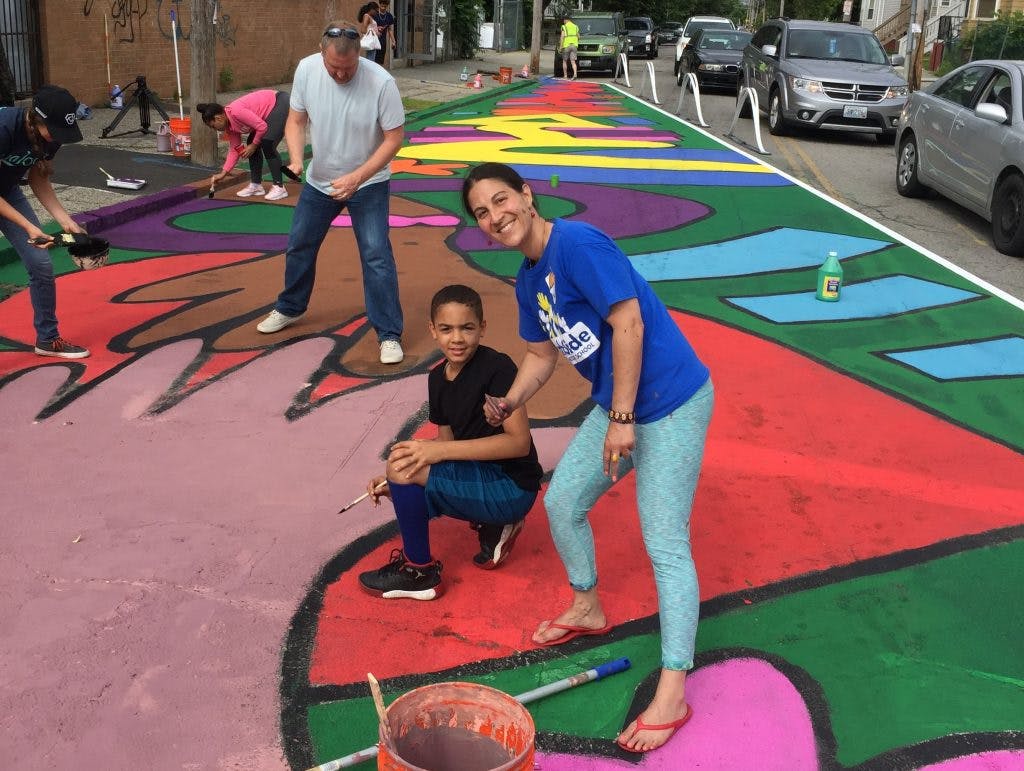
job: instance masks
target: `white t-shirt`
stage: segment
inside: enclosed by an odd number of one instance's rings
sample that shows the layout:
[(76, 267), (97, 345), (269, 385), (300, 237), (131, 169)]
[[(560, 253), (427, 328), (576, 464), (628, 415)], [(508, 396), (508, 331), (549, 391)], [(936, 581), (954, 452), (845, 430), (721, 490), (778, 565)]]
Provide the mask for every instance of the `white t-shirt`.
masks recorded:
[[(359, 57), (357, 73), (346, 85), (335, 82), (327, 72), (321, 53), (317, 52), (302, 59), (296, 68), (290, 98), (290, 109), (307, 113), (312, 149), (312, 158), (306, 170), (306, 180), (325, 195), (332, 192), (331, 181), (354, 170), (364, 163), (383, 142), (383, 132), (404, 125), (405, 114), (396, 82), (386, 69), (363, 57)], [(361, 187), (390, 179), (390, 163), (366, 181)]]

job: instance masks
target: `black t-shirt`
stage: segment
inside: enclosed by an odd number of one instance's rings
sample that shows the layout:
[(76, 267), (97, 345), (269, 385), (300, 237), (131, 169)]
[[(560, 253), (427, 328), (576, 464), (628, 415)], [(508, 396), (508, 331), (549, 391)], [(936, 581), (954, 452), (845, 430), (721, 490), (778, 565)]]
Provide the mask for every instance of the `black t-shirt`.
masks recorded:
[[(25, 108), (3, 107), (0, 110), (0, 195), (5, 194), (17, 185), (39, 158), (33, 151), (25, 125)], [(50, 155), (47, 160), (54, 156)]]
[[(484, 417), (483, 407), (485, 394), (501, 396), (507, 393), (517, 375), (517, 367), (509, 356), (481, 344), (453, 381), (446, 379), (444, 362), (432, 369), (428, 375), (429, 420), (439, 426), (449, 426), (456, 440), (477, 439), (504, 433), (502, 426), (491, 426)], [(539, 490), (543, 472), (538, 460), (536, 449), (531, 439), (529, 454), (520, 458), (495, 461), (521, 489), (533, 491)]]

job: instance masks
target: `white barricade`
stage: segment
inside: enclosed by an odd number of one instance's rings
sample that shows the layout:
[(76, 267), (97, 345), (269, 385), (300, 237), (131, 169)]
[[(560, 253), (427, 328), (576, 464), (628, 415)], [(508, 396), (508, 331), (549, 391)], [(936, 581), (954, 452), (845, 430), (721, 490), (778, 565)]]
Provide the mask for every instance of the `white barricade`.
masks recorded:
[(638, 94), (639, 98), (644, 98), (644, 94), (648, 81), (651, 86), (651, 101), (655, 104), (661, 104), (657, 95), (654, 66), (653, 62), (647, 60), (647, 74), (642, 85)]
[(676, 115), (682, 117), (682, 112), (688, 85), (693, 92), (699, 126), (707, 129), (709, 125), (704, 119), (702, 113), (698, 80), (695, 74), (691, 72), (686, 72), (684, 81), (680, 88), (680, 94), (676, 110)]
[(772, 155), (764, 147), (761, 136), (760, 127), (760, 115), (757, 95), (753, 88), (745, 85), (740, 87), (737, 99), (736, 109), (729, 129), (724, 136), (733, 139), (741, 144), (749, 147), (748, 143), (733, 134), (735, 128), (744, 104), (749, 102), (758, 153), (765, 155)]
[(626, 87), (631, 88), (628, 70), (628, 59), (627, 54), (623, 52), (619, 56), (618, 60), (616, 62), (616, 67), (613, 78), (613, 82), (620, 82), (618, 80), (620, 72), (624, 73)]

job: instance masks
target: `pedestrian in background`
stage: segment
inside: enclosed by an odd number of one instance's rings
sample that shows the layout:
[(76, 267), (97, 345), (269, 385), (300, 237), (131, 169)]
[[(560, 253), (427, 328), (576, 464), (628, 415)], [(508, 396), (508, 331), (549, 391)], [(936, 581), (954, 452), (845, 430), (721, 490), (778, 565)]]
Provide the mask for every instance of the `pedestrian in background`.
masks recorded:
[[(569, 16), (565, 16), (560, 31), (560, 37), (558, 46), (563, 62), (563, 76), (572, 80), (576, 79), (578, 75), (578, 67), (577, 56), (579, 40), (579, 29)], [(572, 71), (571, 78), (569, 74), (570, 63)]]
[(392, 64), (397, 51), (397, 43), (395, 33), (396, 17), (389, 12), (390, 0), (380, 0), (380, 7), (375, 16), (381, 47), (375, 51), (375, 61), (382, 66), (387, 66), (385, 62), (386, 52), (390, 50), (392, 55)]
[(28, 183), (36, 198), (66, 233), (85, 233), (84, 229), (74, 221), (58, 199), (51, 184), (52, 160), (62, 145), (81, 141), (83, 137), (77, 122), (78, 101), (64, 88), (45, 84), (36, 92), (30, 108), (0, 107), (0, 231), (9, 241), (27, 270), (36, 341), (34, 351), (37, 355), (71, 359), (87, 358), (91, 353), (85, 348), (71, 343), (60, 336), (56, 311), (56, 288), (52, 258), (47, 250), (54, 241), (42, 231), (39, 221), (19, 184), (27, 174)]
[[(266, 196), (266, 200), (278, 200), (288, 196), (283, 184), (281, 159), (277, 149), (284, 135), (284, 128), (288, 113), (289, 95), (285, 92), (266, 89), (254, 91), (233, 101), (226, 106), (215, 103), (197, 103), (196, 108), (206, 126), (223, 133), (230, 148), (221, 171), (211, 177), (211, 188), (231, 171), (240, 159), (249, 158), (251, 183), (236, 194), (241, 197)], [(270, 192), (265, 191), (262, 182), (264, 157), (269, 167), (273, 182)], [(241, 139), (247, 133), (247, 139)]]
[(330, 24), (322, 35), (319, 52), (301, 59), (294, 75), (285, 134), (291, 171), (302, 174), (307, 126), (313, 154), (294, 213), (286, 252), (284, 286), (273, 311), (256, 327), (262, 333), (275, 333), (298, 321), (306, 311), (314, 285), (318, 252), (336, 216), (348, 209), (361, 261), (366, 315), (378, 338), (381, 364), (399, 364), (405, 356), (400, 343), (403, 326), (395, 260), (389, 237), (390, 164), (403, 143), (405, 112), (395, 79), (376, 63), (360, 56), (362, 33), (351, 20)]
[(359, 20), (359, 28), (362, 35), (361, 42), (361, 47), (365, 52), (365, 57), (376, 62), (376, 53), (381, 47), (380, 36), (375, 16), (380, 12), (380, 7), (377, 2), (372, 0), (360, 8), (356, 15)]

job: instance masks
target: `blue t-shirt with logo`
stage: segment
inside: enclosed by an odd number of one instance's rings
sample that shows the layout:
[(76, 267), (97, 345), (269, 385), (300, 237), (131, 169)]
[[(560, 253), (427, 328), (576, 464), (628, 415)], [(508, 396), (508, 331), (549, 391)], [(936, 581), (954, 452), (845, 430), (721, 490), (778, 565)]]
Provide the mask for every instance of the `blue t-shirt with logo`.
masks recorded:
[(707, 380), (710, 374), (651, 287), (609, 236), (587, 223), (556, 219), (547, 246), (535, 266), (526, 259), (517, 276), (516, 292), (520, 313), (520, 336), (529, 343), (550, 340), (592, 385), (592, 399), (604, 409), (610, 409), (613, 388), (612, 327), (605, 321), (613, 304), (636, 297), (644, 325), (642, 366), (634, 412), (639, 423), (649, 423), (662, 418), (687, 401)]
[[(4, 195), (18, 184), (28, 171), (40, 158), (34, 154), (25, 124), (25, 109), (14, 107), (0, 107), (0, 195)], [(47, 160), (54, 156), (50, 155)]]

